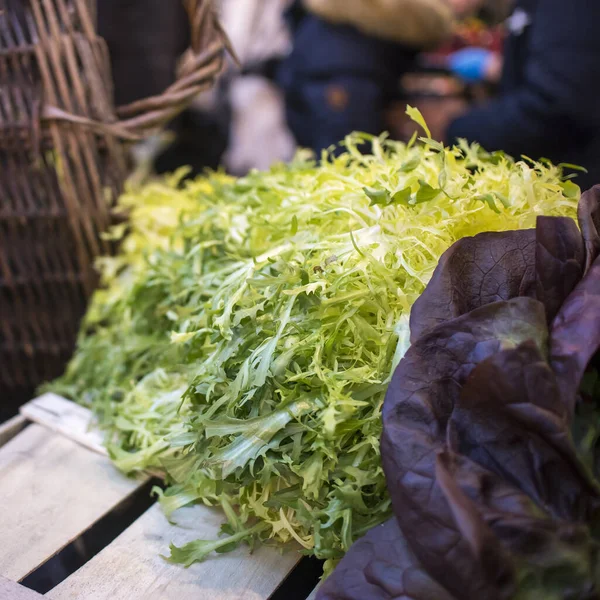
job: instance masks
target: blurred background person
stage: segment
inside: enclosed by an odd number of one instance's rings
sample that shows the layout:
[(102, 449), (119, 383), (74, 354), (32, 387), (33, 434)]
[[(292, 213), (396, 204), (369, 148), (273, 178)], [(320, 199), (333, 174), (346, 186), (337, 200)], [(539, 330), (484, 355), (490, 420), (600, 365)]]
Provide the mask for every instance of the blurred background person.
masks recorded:
[(557, 163), (566, 162), (586, 167), (588, 173), (579, 175), (576, 182), (584, 188), (600, 182), (600, 115), (595, 94), (600, 78), (600, 37), (596, 34), (600, 21), (600, 2), (585, 0), (518, 0), (506, 27), (508, 34), (504, 47), (503, 70), (499, 96), (476, 108), (457, 111), (465, 114), (444, 114), (442, 120), (432, 112), (425, 115), (435, 129), (434, 134), (450, 143), (459, 138), (476, 141), (489, 151), (502, 150), (516, 157), (526, 155), (535, 159), (545, 157)]
[(278, 80), (285, 94), (288, 123), (299, 145), (310, 148), (317, 153), (342, 140), (351, 130), (379, 134), (386, 128), (385, 111), (398, 93), (400, 76), (414, 67), (418, 52), (436, 47), (451, 36), (455, 23), (453, 7), (444, 0), (296, 0), (287, 15), (293, 39), (293, 49), (280, 67)]
[(416, 69), (402, 78), (402, 84), (405, 94), (401, 101), (394, 104), (393, 115), (389, 125), (396, 137), (407, 140), (415, 131), (415, 124), (405, 114), (406, 103), (417, 106), (426, 117), (435, 135), (439, 136), (449, 122), (458, 114), (466, 112), (470, 107), (481, 103), (497, 95), (503, 67), (502, 51), (505, 34), (503, 22), (512, 10), (513, 0), (448, 0), (458, 19), (452, 38), (439, 47), (419, 55)]

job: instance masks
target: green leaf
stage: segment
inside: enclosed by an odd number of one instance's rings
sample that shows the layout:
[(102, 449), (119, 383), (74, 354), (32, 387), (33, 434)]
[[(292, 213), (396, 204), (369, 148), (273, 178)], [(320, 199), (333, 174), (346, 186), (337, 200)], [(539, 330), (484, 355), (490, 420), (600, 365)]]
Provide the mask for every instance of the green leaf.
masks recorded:
[(443, 190), (446, 186), (448, 178), (448, 174), (446, 169), (444, 167), (440, 172), (439, 176), (438, 177), (438, 183), (439, 187)]
[(414, 145), (417, 139), (418, 135), (417, 131), (415, 131), (411, 136), (407, 144), (407, 149), (411, 149)]
[(568, 198), (575, 199), (573, 198), (578, 198), (581, 192), (580, 187), (571, 181), (565, 181), (560, 184), (563, 190), (564, 195)]
[(405, 173), (409, 173), (415, 170), (421, 163), (421, 156), (417, 154), (409, 159), (402, 163), (399, 169), (400, 172)]
[(500, 210), (498, 208), (496, 204), (494, 195), (490, 194), (483, 194), (475, 198), (476, 200), (488, 205), (495, 213), (500, 214)]
[(377, 189), (366, 187), (363, 190), (370, 200), (372, 205), (376, 205), (385, 206), (390, 203), (390, 195), (388, 191), (384, 189)]
[(296, 215), (293, 215), (291, 223), (291, 235), (294, 236), (297, 234), (298, 230), (298, 220)]
[(308, 401), (302, 400), (293, 403), (270, 414), (252, 419), (243, 420), (233, 419), (224, 419), (212, 422), (206, 427), (205, 431), (208, 438), (217, 436), (222, 438), (233, 435), (234, 441), (214, 452), (206, 464), (212, 466), (218, 466), (221, 470), (224, 478), (247, 465), (266, 452), (278, 440), (274, 440), (276, 434), (280, 432), (293, 420), (310, 410), (311, 406)]
[(505, 209), (509, 209), (510, 207), (510, 203), (508, 199), (505, 195), (501, 193), (496, 191), (497, 192), (493, 192), (493, 196), (502, 204)]
[(426, 134), (427, 138), (431, 138), (431, 133), (429, 129), (421, 112), (417, 108), (407, 105), (406, 114), (416, 123), (423, 128)]
[(184, 486), (174, 486), (164, 491), (157, 486), (152, 487), (152, 493), (156, 495), (159, 503), (166, 517), (170, 518), (173, 513), (179, 509), (195, 502), (203, 495), (198, 491), (192, 488), (188, 488)]
[(185, 333), (171, 332), (170, 339), (172, 343), (181, 344), (191, 340), (195, 337), (197, 332), (189, 332)]
[(308, 497), (317, 498), (319, 497), (321, 490), (321, 484), (324, 474), (323, 472), (324, 468), (324, 456), (322, 452), (315, 452), (301, 465), (297, 472), (297, 473), (302, 479), (302, 489)]
[(426, 145), (441, 153), (444, 152), (444, 146), (442, 143), (427, 137), (422, 137), (418, 139)]
[(157, 456), (162, 451), (168, 448), (168, 443), (164, 440), (159, 440), (150, 446), (136, 452), (128, 452), (117, 446), (113, 445), (108, 446), (109, 455), (117, 467), (125, 473), (130, 473), (143, 470), (148, 463), (151, 462), (153, 456)]
[(418, 204), (431, 201), (438, 197), (442, 190), (434, 188), (423, 180), (419, 180), (420, 187), (416, 194), (415, 203)]
[(588, 171), (585, 167), (569, 163), (559, 163), (557, 166), (563, 169), (568, 169), (577, 171), (585, 173), (588, 173)]
[(394, 193), (392, 198), (392, 202), (396, 204), (408, 205), (412, 195), (412, 191), (410, 187), (407, 187)]
[(251, 528), (237, 533), (221, 540), (198, 540), (190, 542), (180, 547), (170, 544), (170, 557), (162, 557), (166, 560), (171, 563), (184, 565), (186, 568), (197, 562), (202, 562), (213, 552), (220, 552), (233, 550), (243, 542), (250, 542), (254, 536), (266, 528), (264, 524), (258, 524)]

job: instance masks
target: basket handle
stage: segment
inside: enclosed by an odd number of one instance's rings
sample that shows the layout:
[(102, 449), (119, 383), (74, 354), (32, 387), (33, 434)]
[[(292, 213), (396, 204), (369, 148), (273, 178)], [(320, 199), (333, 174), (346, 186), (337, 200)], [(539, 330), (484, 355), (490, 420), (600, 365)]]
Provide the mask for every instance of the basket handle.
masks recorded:
[(137, 141), (159, 129), (189, 106), (193, 99), (200, 93), (212, 87), (214, 80), (224, 71), (226, 51), (237, 62), (237, 58), (227, 35), (223, 30), (213, 6), (212, 0), (182, 0), (189, 17), (191, 29), (191, 44), (181, 59), (178, 67), (176, 81), (161, 94), (142, 99), (117, 108), (116, 113), (119, 119), (111, 123), (101, 122), (74, 114), (54, 106), (45, 106), (42, 115), (44, 119), (65, 121), (129, 141)]

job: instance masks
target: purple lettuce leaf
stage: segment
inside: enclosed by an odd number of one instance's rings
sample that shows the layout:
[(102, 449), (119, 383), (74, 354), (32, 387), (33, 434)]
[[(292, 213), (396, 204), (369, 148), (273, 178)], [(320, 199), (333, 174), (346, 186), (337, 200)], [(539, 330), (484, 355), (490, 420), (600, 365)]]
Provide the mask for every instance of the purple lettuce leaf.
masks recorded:
[(397, 369), (389, 388), (383, 410), (382, 459), (394, 510), (400, 526), (410, 543), (413, 551), (434, 577), (455, 595), (470, 593), (467, 597), (503, 597), (495, 587), (496, 582), (487, 581), (480, 564), (472, 559), (469, 545), (458, 530), (451, 510), (435, 477), (436, 455), (446, 448), (448, 423), (465, 382), (477, 364), (506, 348), (513, 348), (525, 341), (533, 339), (542, 347), (546, 345), (547, 331), (543, 306), (537, 301), (527, 298), (519, 298), (511, 301), (497, 303), (479, 308), (464, 316), (445, 323), (424, 336), (411, 347)]
[[(448, 452), (438, 455), (436, 478), (456, 516), (456, 522), (466, 540), (471, 540), (473, 561), (479, 561), (490, 580), (496, 579), (498, 589), (503, 589), (504, 596), (520, 600), (559, 599), (600, 599), (598, 588), (599, 545), (586, 525), (550, 518), (522, 491), (462, 456)], [(483, 540), (477, 532), (482, 530), (481, 521), (487, 526), (488, 532)], [(478, 597), (465, 593), (462, 598), (470, 599)]]
[(484, 305), (521, 296), (535, 297), (535, 263), (536, 235), (535, 230), (483, 233), (473, 237), (463, 238), (443, 254), (428, 286), (412, 307), (410, 319), (411, 341), (414, 342), (440, 324), (460, 316)]
[(318, 593), (317, 600), (460, 600), (448, 592), (423, 569), (408, 546), (395, 518), (374, 528), (353, 545), (333, 574), (324, 583)]
[(581, 279), (584, 272), (585, 255), (584, 242), (575, 222), (570, 218), (538, 217), (536, 227), (535, 271), (536, 285), (536, 298), (544, 304), (548, 322), (552, 321), (569, 295)]
[(529, 340), (518, 348), (498, 353), (476, 367), (464, 386), (449, 423), (449, 442), (453, 451), (470, 459), (523, 491), (547, 514), (557, 519), (586, 523), (600, 516), (600, 488), (578, 457), (571, 438), (569, 426), (570, 416), (561, 401), (556, 377), (537, 346)]
[(550, 352), (552, 369), (556, 373), (562, 401), (571, 415), (574, 413), (578, 390), (585, 372), (594, 355), (600, 350), (600, 255), (592, 265), (586, 275), (566, 300), (553, 322), (550, 337)]
[(578, 210), (578, 220), (584, 242), (586, 253), (585, 271), (588, 271), (593, 263), (600, 254), (600, 185), (597, 185), (583, 194), (579, 203)]

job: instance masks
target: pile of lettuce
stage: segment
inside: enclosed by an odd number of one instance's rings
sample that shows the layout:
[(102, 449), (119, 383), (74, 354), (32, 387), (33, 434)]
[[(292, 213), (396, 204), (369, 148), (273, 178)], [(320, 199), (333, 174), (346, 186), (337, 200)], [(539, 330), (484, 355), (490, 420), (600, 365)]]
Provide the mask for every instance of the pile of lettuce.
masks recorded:
[(413, 307), (411, 318), (411, 346), (395, 372), (383, 408), (382, 458), (393, 509), (392, 519), (375, 528), (355, 544), (319, 592), (319, 600), (455, 600), (484, 598), (488, 600), (588, 600), (600, 598), (600, 506), (598, 412), (600, 401), (597, 370), (600, 345), (600, 185), (582, 196), (578, 213), (579, 227), (569, 218), (540, 217), (534, 230), (483, 234), (459, 241), (444, 254), (428, 287)]
[[(443, 252), (461, 238), (482, 232), (532, 228), (538, 215), (573, 216), (580, 196), (578, 187), (562, 177), (561, 167), (486, 153), (476, 145), (449, 149), (428, 138), (406, 144), (354, 134), (345, 141), (346, 152), (318, 163), (301, 154), (292, 164), (234, 179), (220, 173), (182, 183), (183, 172), (124, 194), (120, 205), (130, 218), (110, 233), (122, 246), (118, 256), (101, 261), (103, 288), (95, 294), (80, 335), (78, 349), (64, 376), (49, 388), (93, 408), (107, 434), (109, 450), (118, 467), (127, 472), (149, 470), (165, 475), (167, 491), (156, 490), (166, 513), (193, 502), (222, 506), (227, 514), (226, 537), (172, 548), (172, 560), (188, 564), (241, 542), (298, 542), (307, 553), (327, 560), (328, 570), (367, 531), (388, 519), (392, 510), (380, 458), (381, 413), (385, 391), (395, 368), (409, 345), (409, 310), (427, 285)], [(366, 140), (372, 142), (372, 155), (359, 150)]]

